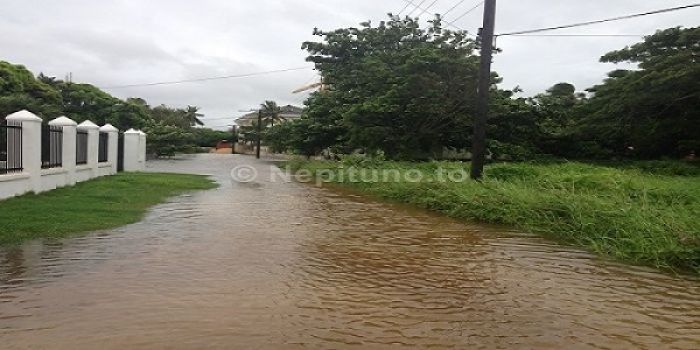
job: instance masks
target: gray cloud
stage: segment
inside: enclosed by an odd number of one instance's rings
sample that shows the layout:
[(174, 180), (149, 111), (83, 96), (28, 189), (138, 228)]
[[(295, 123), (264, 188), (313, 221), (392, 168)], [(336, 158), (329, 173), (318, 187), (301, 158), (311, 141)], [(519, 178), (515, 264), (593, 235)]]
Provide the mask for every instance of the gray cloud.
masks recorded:
[[(291, 91), (314, 79), (314, 73), (300, 48), (303, 41), (314, 39), (311, 35), (312, 28), (331, 29), (356, 25), (365, 20), (379, 21), (389, 12), (398, 12), (406, 3), (402, 0), (381, 1), (373, 0), (328, 0), (323, 2), (308, 0), (201, 0), (197, 1), (179, 0), (140, 1), (136, 0), (66, 0), (62, 1), (34, 0), (4, 0), (0, 27), (0, 59), (25, 65), (33, 71), (61, 77), (72, 71), (75, 81), (91, 83), (102, 87), (237, 74), (304, 66), (310, 69), (263, 76), (176, 85), (107, 90), (119, 97), (139, 96), (156, 105), (162, 103), (175, 106), (196, 105), (202, 107), (210, 126), (223, 127), (238, 114), (238, 110), (251, 108), (268, 98), (282, 103), (300, 103), (306, 95), (293, 95)], [(535, 94), (560, 81), (570, 81), (582, 90), (601, 81), (614, 65), (597, 63), (603, 53), (634, 43), (636, 38), (593, 38), (529, 37), (525, 38), (500, 38), (498, 44), (504, 51), (495, 58), (494, 67), (504, 78), (504, 87), (521, 86), (527, 95)], [(512, 1), (499, 1), (497, 32), (501, 32), (589, 20), (686, 4), (688, 0), (620, 0), (579, 2), (550, 0)], [(700, 9), (569, 30), (560, 33), (650, 34), (657, 29), (681, 25), (696, 26)], [(480, 25), (480, 9), (454, 23), (474, 33)], [(455, 4), (458, 0), (439, 0), (428, 13), (441, 12)], [(475, 0), (466, 2), (446, 17), (449, 22), (475, 4)]]

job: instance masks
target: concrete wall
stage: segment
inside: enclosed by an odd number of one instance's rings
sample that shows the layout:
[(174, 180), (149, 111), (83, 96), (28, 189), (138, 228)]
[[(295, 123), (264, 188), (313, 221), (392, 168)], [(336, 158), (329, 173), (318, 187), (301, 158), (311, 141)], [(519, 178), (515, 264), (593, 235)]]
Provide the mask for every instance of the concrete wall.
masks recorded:
[(44, 192), (52, 190), (58, 188), (63, 187), (68, 185), (68, 181), (67, 177), (68, 171), (62, 168), (57, 168), (53, 169), (42, 169), (41, 179), (40, 184), (41, 188), (40, 188), (39, 192)]
[[(42, 120), (31, 112), (21, 111), (7, 117), (6, 120), (22, 125), (22, 148), (21, 153), (23, 170), (18, 173), (0, 175), (0, 200), (31, 192), (40, 193), (86, 181), (96, 177), (112, 175), (117, 174), (118, 141), (119, 131), (109, 124), (99, 127), (88, 120), (79, 125), (74, 121), (66, 117), (60, 117), (50, 121), (49, 125), (61, 127), (63, 131), (62, 164), (60, 168), (41, 169), (41, 130)], [(131, 130), (136, 135), (127, 140), (125, 136), (125, 165), (128, 159), (133, 166), (128, 170), (125, 166), (125, 171), (142, 171), (145, 167), (146, 135), (139, 131)], [(84, 165), (76, 165), (76, 136), (77, 130), (88, 131), (88, 162)], [(108, 133), (108, 155), (107, 162), (98, 162), (99, 138), (99, 132)]]
[(89, 166), (85, 165), (81, 165), (83, 166), (79, 166), (76, 170), (75, 177), (75, 182), (83, 182), (88, 180), (92, 178), (92, 170)]
[(20, 195), (31, 191), (31, 185), (29, 179), (30, 178), (28, 174), (11, 174), (6, 175), (0, 175), (0, 199), (8, 198)]
[(113, 175), (112, 170), (112, 164), (110, 163), (106, 163), (102, 164), (99, 164), (98, 167), (97, 175), (98, 177), (105, 176)]

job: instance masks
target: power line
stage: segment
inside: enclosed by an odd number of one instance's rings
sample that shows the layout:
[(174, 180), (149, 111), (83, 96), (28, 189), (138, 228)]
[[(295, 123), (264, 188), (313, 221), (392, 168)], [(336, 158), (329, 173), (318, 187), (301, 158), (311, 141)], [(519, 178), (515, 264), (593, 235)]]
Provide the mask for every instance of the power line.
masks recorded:
[[(453, 23), (447, 22), (445, 22), (446, 24), (447, 25), (461, 31), (463, 31), (469, 36), (475, 37), (477, 36), (473, 34), (458, 26)], [(410, 4), (416, 6), (411, 0), (403, 0)], [(418, 8), (422, 10), (422, 8), (418, 7), (416, 8)]]
[(584, 22), (558, 26), (527, 30), (498, 34), (497, 35), (498, 37), (507, 36), (511, 36), (557, 30), (591, 25), (628, 19), (676, 11), (698, 7), (700, 7), (700, 3), (693, 4), (684, 6), (669, 8), (653, 11), (635, 14), (616, 17), (607, 19)]
[(428, 0), (423, 0), (417, 5), (413, 5), (415, 6), (408, 14), (408, 16), (411, 16), (417, 9), (421, 10), (423, 8), (419, 7)]
[(417, 17), (419, 17), (424, 14), (433, 6), (439, 1), (437, 0), (435, 0), (430, 4), (417, 15)]
[[(651, 34), (524, 34), (522, 35), (513, 35), (508, 37), (512, 38), (527, 37), (586, 37), (645, 37)], [(684, 35), (693, 36), (700, 36), (700, 34), (688, 33)]]
[(460, 0), (453, 6), (443, 13), (442, 15), (445, 16), (450, 13), (454, 10), (460, 5), (466, 1), (467, 0)]
[(208, 81), (229, 79), (249, 77), (273, 74), (308, 69), (312, 69), (312, 67), (298, 67), (296, 68), (292, 68), (250, 73), (235, 75), (220, 76), (200, 78), (185, 80), (160, 82), (137, 84), (123, 85), (117, 86), (101, 87), (104, 89), (118, 89), (136, 87), (145, 87), (165, 85), (170, 85), (186, 83), (191, 83)]
[(406, 16), (410, 16), (411, 13), (417, 9), (423, 11), (423, 13), (427, 11), (428, 10), (427, 8), (425, 9), (421, 7), (420, 7), (426, 0), (421, 1), (417, 6), (412, 0), (402, 0), (407, 3), (407, 6), (414, 6), (414, 9)]
[(526, 34), (522, 35), (513, 35), (509, 37), (644, 37), (648, 35), (642, 34), (539, 34), (541, 35), (535, 34)]
[(464, 13), (456, 18), (450, 22), (448, 22), (448, 24), (452, 24), (464, 17), (470, 13), (477, 9), (484, 4), (484, 1), (481, 1), (473, 7), (468, 10)]
[(403, 9), (400, 10), (397, 15), (399, 15), (400, 17), (401, 13), (402, 13), (406, 10), (407, 10), (410, 5), (412, 5), (412, 3), (410, 2), (406, 2), (406, 4)]

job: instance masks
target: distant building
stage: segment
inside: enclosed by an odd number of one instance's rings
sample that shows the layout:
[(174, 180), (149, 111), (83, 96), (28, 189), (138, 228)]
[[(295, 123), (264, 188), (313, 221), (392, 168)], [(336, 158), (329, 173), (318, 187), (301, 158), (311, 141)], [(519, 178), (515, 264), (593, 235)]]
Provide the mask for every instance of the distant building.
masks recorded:
[[(282, 122), (286, 122), (298, 119), (302, 116), (303, 108), (298, 107), (290, 105), (280, 106), (280, 117), (282, 120)], [(252, 126), (257, 122), (258, 118), (258, 112), (257, 111), (246, 114), (234, 121), (239, 126), (244, 127), (248, 127)]]

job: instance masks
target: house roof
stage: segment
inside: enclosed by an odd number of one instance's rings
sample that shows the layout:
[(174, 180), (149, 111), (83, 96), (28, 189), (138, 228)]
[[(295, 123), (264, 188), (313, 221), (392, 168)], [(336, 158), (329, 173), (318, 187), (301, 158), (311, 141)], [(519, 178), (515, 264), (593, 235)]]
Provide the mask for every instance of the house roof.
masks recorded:
[[(287, 119), (295, 119), (301, 117), (302, 111), (303, 113), (303, 108), (291, 105), (284, 106), (280, 106), (280, 117)], [(254, 111), (244, 115), (234, 121), (240, 125), (242, 122), (246, 124), (258, 119), (258, 111)]]

